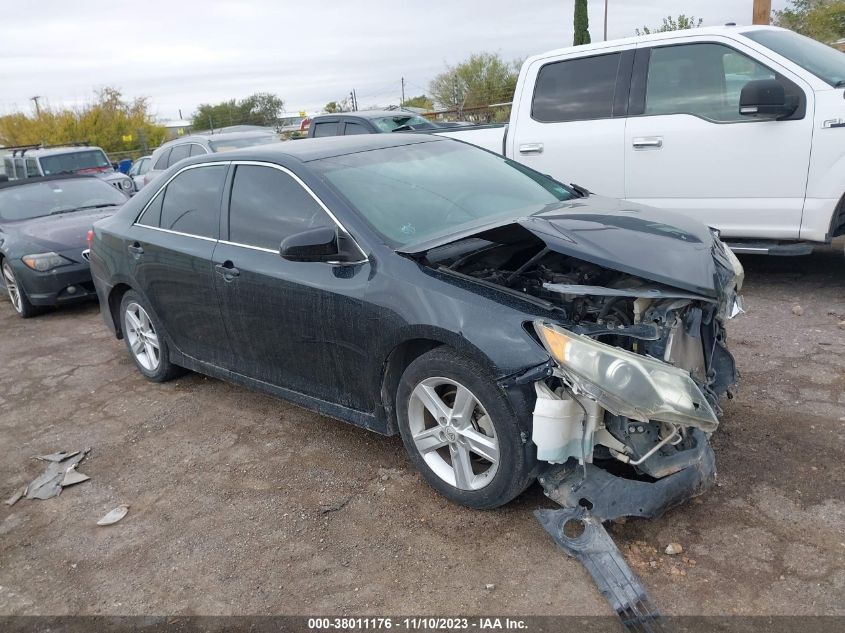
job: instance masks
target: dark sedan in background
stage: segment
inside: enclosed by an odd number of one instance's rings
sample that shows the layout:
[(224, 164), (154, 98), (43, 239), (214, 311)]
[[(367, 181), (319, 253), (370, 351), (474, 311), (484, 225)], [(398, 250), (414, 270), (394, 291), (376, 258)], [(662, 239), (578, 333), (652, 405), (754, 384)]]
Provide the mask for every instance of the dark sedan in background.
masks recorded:
[(0, 183), (0, 267), (3, 285), (16, 312), (24, 319), (38, 314), (42, 308), (96, 297), (87, 257), (87, 237), (95, 222), (110, 215), (127, 201), (128, 197), (101, 179), (91, 176), (61, 175)]
[(743, 269), (712, 230), (686, 217), (595, 196), (563, 184), (499, 156), (449, 138), (396, 134), (314, 139), (187, 159), (167, 171), (116, 214), (95, 224), (91, 266), (105, 322), (125, 343), (140, 372), (153, 381), (166, 381), (186, 368), (269, 392), (323, 413), (386, 434), (400, 433), (412, 460), (432, 486), (453, 501), (476, 508), (495, 508), (519, 495), (540, 472), (559, 502), (596, 503), (622, 514), (652, 515), (706, 488), (715, 473), (708, 435), (718, 427), (719, 400), (736, 381), (734, 362), (725, 345), (724, 321), (734, 313)]

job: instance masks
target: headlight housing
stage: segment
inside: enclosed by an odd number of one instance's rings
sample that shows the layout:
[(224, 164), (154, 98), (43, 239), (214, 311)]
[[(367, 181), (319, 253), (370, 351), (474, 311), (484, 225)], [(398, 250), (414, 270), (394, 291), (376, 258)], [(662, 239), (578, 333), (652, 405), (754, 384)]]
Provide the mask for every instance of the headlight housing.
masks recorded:
[(31, 269), (40, 272), (46, 272), (59, 267), (69, 265), (74, 262), (54, 252), (41, 253), (23, 256), (22, 259), (23, 263)]
[(655, 420), (696, 427), (710, 433), (718, 427), (718, 418), (702, 392), (686, 371), (655, 359), (610, 346), (539, 320), (534, 322), (534, 327), (544, 346), (566, 376), (576, 388), (592, 397), (608, 410), (618, 415), (645, 422)]
[(132, 185), (132, 181), (129, 179), (124, 179), (120, 181), (120, 185), (122, 189), (127, 190), (131, 189)]

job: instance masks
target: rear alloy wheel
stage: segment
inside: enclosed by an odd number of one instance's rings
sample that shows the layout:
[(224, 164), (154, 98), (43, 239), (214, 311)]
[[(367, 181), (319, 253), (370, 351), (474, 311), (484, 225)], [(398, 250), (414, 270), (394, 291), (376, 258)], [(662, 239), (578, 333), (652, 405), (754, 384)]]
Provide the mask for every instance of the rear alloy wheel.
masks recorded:
[(168, 354), (168, 347), (161, 327), (155, 322), (140, 296), (135, 291), (128, 291), (122, 298), (120, 311), (123, 336), (134, 362), (143, 375), (154, 382), (164, 382), (176, 376), (181, 370), (170, 362)]
[(431, 486), (456, 503), (478, 509), (495, 508), (508, 502), (525, 490), (532, 480), (535, 461), (526, 450), (515, 416), (509, 401), (481, 366), (446, 347), (441, 347), (424, 354), (412, 362), (404, 372), (397, 393), (397, 420), (403, 442), (412, 460)]
[(8, 259), (3, 259), (2, 264), (2, 272), (4, 284), (6, 287), (9, 298), (14, 309), (23, 318), (29, 318), (35, 316), (41, 312), (39, 308), (31, 304), (24, 289), (20, 285), (17, 280)]

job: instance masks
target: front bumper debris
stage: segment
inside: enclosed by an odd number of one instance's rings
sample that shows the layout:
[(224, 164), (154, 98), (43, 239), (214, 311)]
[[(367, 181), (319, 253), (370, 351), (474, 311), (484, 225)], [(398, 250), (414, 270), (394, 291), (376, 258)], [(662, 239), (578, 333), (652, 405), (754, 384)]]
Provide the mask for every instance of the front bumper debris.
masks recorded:
[(567, 554), (578, 559), (585, 567), (626, 628), (631, 631), (648, 632), (663, 630), (660, 613), (652, 602), (639, 578), (631, 569), (598, 518), (594, 516), (584, 506), (557, 510), (536, 510), (535, 516), (544, 528)]
[[(701, 434), (696, 448), (683, 453), (694, 453), (685, 457), (689, 466), (653, 482), (620, 477), (592, 464), (579, 465), (574, 459), (549, 470), (539, 478), (547, 496), (565, 508), (587, 507), (598, 520), (605, 521), (627, 516), (647, 518), (655, 518), (693, 497), (703, 494), (713, 485), (716, 475), (715, 456), (705, 437)], [(652, 459), (659, 459), (656, 454)]]

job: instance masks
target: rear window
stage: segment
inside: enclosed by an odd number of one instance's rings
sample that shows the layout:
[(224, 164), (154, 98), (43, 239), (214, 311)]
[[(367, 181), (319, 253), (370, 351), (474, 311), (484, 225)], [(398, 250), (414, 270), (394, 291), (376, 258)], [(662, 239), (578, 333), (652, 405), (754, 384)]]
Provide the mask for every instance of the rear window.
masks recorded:
[(314, 127), (314, 137), (324, 137), (337, 135), (338, 131), (338, 124), (335, 120), (330, 122), (323, 122), (311, 123)]
[(273, 134), (267, 134), (265, 135), (260, 135), (237, 138), (230, 138), (210, 140), (209, 144), (213, 152), (222, 152), (256, 146), (271, 144), (280, 142), (279, 138)]
[(171, 152), (171, 148), (168, 148), (159, 156), (153, 168), (155, 170), (163, 170), (167, 169), (169, 157)]
[(611, 118), (617, 77), (621, 56), (620, 52), (606, 55), (560, 61), (544, 65), (540, 70), (537, 78), (532, 105), (532, 117), (539, 122), (560, 122)]
[(111, 164), (102, 150), (98, 149), (86, 150), (39, 157), (44, 175), (54, 175), (64, 173), (73, 173), (83, 171), (103, 171), (111, 168)]

